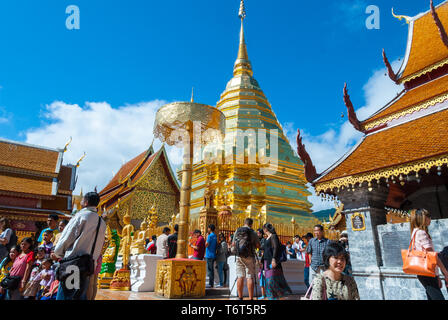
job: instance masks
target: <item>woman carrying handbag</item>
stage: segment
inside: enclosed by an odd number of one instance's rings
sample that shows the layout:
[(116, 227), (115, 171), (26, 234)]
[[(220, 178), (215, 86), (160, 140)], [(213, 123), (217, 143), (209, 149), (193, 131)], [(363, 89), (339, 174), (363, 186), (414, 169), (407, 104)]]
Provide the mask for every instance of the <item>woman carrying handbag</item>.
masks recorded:
[(448, 286), (448, 273), (445, 267), (434, 250), (432, 240), (428, 232), (428, 228), (431, 223), (431, 217), (429, 212), (424, 209), (416, 209), (411, 211), (410, 217), (411, 223), (411, 242), (409, 250), (403, 250), (403, 269), (405, 273), (416, 274), (418, 279), (425, 289), (429, 301), (430, 300), (445, 300), (441, 290), (442, 286), (442, 281), (437, 275), (436, 268), (439, 267), (445, 277), (445, 285)]

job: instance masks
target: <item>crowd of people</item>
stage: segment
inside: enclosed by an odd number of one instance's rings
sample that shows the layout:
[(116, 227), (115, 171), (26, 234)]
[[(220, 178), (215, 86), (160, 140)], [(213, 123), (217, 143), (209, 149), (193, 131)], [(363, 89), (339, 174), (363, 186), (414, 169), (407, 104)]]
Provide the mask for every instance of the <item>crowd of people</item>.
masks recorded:
[[(261, 299), (277, 300), (293, 293), (283, 274), (282, 263), (293, 260), (304, 265), (304, 282), (308, 291), (303, 299), (322, 300), (360, 300), (356, 282), (352, 276), (347, 233), (343, 231), (339, 241), (331, 241), (325, 238), (323, 225), (315, 225), (313, 232), (302, 236), (296, 235), (292, 241), (283, 245), (272, 224), (268, 223), (256, 231), (252, 230), (253, 220), (247, 217), (243, 226), (237, 229), (227, 242), (224, 233), (215, 234), (216, 228), (212, 223), (207, 228), (207, 234), (203, 235), (200, 230), (194, 230), (189, 244), (193, 252), (189, 259), (205, 260), (207, 268), (208, 288), (215, 287), (215, 269), (218, 275), (216, 287), (229, 286), (229, 257), (234, 255), (237, 294), (239, 299), (243, 299), (244, 287), (246, 282), (249, 299), (254, 299), (254, 290), (259, 283), (261, 290)], [(46, 228), (42, 230), (36, 240), (26, 237), (17, 246), (17, 236), (6, 218), (0, 218), (0, 300), (94, 300), (97, 288), (97, 277), (101, 270), (102, 252), (105, 240), (106, 223), (96, 210), (100, 199), (96, 192), (90, 192), (85, 195), (81, 203), (82, 207), (70, 220), (60, 219), (58, 215), (49, 215)], [(431, 219), (429, 212), (423, 209), (411, 211), (411, 237), (416, 250), (427, 252), (435, 251), (428, 229)], [(146, 249), (149, 254), (157, 254), (166, 259), (175, 258), (177, 253), (178, 225), (174, 225), (172, 235), (170, 228), (165, 227), (159, 236), (153, 235), (147, 242)], [(439, 277), (417, 276), (430, 300), (443, 300), (442, 283)], [(437, 265), (447, 280), (448, 273), (442, 257), (438, 254)], [(73, 285), (71, 266), (79, 269), (77, 285)]]
[[(34, 240), (29, 237), (23, 238), (17, 246), (17, 237), (14, 230), (10, 228), (8, 220), (0, 218), (0, 299), (7, 300), (94, 300), (96, 293), (96, 281), (101, 265), (101, 253), (105, 239), (106, 224), (98, 214), (96, 209), (100, 199), (96, 192), (90, 192), (85, 195), (81, 203), (83, 208), (72, 217), (70, 221), (59, 219), (58, 215), (50, 214), (47, 221), (48, 227), (42, 230), (38, 238)], [(73, 267), (78, 268), (79, 273), (73, 271)]]

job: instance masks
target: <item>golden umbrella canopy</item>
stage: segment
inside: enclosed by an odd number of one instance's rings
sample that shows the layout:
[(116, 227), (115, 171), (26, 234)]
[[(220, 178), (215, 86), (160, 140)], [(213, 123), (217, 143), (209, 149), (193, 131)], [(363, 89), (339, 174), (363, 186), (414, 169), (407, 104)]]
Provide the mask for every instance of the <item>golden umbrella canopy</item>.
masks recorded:
[(180, 211), (179, 232), (176, 258), (187, 258), (188, 223), (189, 218), (192, 178), (193, 146), (193, 140), (200, 143), (201, 147), (209, 142), (214, 141), (222, 136), (225, 131), (225, 117), (223, 113), (212, 106), (192, 102), (175, 102), (163, 106), (157, 111), (154, 128), (154, 135), (162, 141), (170, 145), (182, 145), (184, 152), (182, 170), (182, 180), (180, 204)]

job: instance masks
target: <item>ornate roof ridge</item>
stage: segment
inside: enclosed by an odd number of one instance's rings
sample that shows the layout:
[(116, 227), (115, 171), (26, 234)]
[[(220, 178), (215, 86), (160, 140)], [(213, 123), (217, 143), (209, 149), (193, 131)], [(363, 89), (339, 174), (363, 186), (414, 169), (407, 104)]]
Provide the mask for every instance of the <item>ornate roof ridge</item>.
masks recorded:
[[(409, 17), (408, 23), (409, 23), (408, 37), (407, 46), (404, 59), (402, 64), (397, 74), (397, 83), (405, 83), (410, 81), (421, 76), (441, 67), (448, 64), (448, 59), (447, 57), (439, 59), (438, 61), (432, 62), (422, 68), (421, 66), (416, 70), (412, 71), (404, 76), (407, 70), (411, 56), (414, 42), (415, 40), (415, 25), (420, 19), (425, 18), (431, 15), (431, 9), (427, 10), (427, 11), (420, 13), (413, 17)], [(434, 7), (436, 12), (441, 8), (448, 5), (448, 0), (446, 0)], [(437, 26), (432, 17), (429, 17), (436, 30)], [(443, 42), (440, 38), (439, 32), (437, 31), (437, 41)]]
[(366, 119), (361, 122), (362, 126), (367, 130), (369, 130), (380, 125), (385, 124), (393, 119), (397, 119), (403, 116), (428, 107), (440, 102), (440, 98), (447, 94), (448, 89), (444, 92), (439, 93), (435, 93), (434, 95), (418, 100), (413, 103), (408, 104), (404, 107), (396, 110), (391, 113), (382, 115), (376, 118), (374, 118), (384, 112), (397, 103), (406, 96), (417, 92), (427, 86), (433, 85), (435, 83), (441, 81), (448, 80), (448, 74), (447, 74), (422, 84), (413, 88), (409, 90), (404, 89), (403, 91), (383, 107), (370, 116)]

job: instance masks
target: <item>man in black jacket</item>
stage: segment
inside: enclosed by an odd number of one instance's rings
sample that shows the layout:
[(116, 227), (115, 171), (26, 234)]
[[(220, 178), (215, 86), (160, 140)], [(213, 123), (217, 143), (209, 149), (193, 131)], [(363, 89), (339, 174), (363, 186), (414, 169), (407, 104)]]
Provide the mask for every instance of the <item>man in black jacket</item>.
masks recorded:
[(174, 227), (174, 233), (168, 237), (168, 247), (169, 253), (168, 258), (175, 258), (177, 251), (178, 230), (178, 225), (177, 223)]

